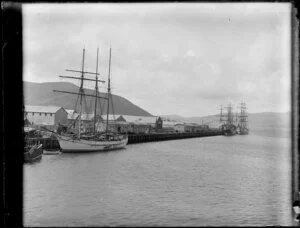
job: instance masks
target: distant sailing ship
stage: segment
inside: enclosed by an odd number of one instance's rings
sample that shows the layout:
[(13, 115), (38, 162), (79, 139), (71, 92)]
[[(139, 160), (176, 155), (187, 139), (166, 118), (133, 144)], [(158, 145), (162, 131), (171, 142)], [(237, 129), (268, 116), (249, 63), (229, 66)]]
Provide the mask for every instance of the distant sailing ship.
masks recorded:
[(239, 122), (238, 124), (239, 134), (241, 135), (245, 135), (249, 134), (249, 129), (247, 125), (247, 116), (248, 118), (246, 111), (246, 104), (243, 102), (241, 102), (239, 118)]
[[(79, 103), (79, 114), (75, 121), (78, 121), (78, 131), (75, 133), (70, 131), (67, 133), (59, 132), (55, 134), (59, 142), (62, 152), (68, 153), (85, 152), (92, 152), (105, 151), (123, 148), (127, 145), (128, 140), (128, 136), (115, 133), (116, 132), (109, 132), (108, 128), (109, 124), (108, 120), (109, 110), (109, 101), (112, 100), (111, 94), (110, 81), (111, 52), (111, 51), (110, 47), (109, 64), (108, 80), (107, 93), (107, 97), (100, 97), (98, 94), (98, 81), (103, 83), (106, 81), (99, 80), (98, 77), (99, 73), (98, 72), (98, 55), (99, 49), (97, 49), (97, 57), (96, 72), (86, 72), (84, 69), (85, 49), (83, 49), (82, 66), (82, 71), (72, 70), (67, 70), (67, 71), (79, 73), (81, 74), (81, 77), (64, 76), (59, 77), (66, 78), (76, 79), (80, 80), (80, 85), (79, 92), (77, 93), (65, 91), (54, 90), (54, 92), (58, 92), (78, 95)], [(94, 130), (92, 133), (82, 132), (83, 99), (86, 95), (87, 96), (95, 98), (94, 113), (93, 112), (94, 122)], [(107, 100), (107, 109), (106, 128), (104, 132), (96, 132), (97, 106), (97, 99), (103, 99)], [(86, 80), (95, 82), (95, 95), (85, 94), (83, 86), (83, 82)], [(95, 79), (85, 78), (85, 74), (95, 75)], [(77, 101), (76, 104), (77, 107)]]
[(232, 110), (232, 104), (231, 106), (230, 102), (226, 108), (227, 112), (225, 113), (223, 113), (223, 108), (221, 105), (220, 121), (221, 125), (221, 129), (224, 135), (227, 136), (232, 136), (236, 134), (237, 134), (237, 127), (234, 122), (234, 114)]

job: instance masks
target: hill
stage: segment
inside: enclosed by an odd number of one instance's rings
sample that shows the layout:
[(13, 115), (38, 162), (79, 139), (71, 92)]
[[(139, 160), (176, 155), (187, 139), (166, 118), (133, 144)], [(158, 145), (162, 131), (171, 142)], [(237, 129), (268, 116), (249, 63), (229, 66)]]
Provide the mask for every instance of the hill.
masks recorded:
[[(261, 113), (248, 113), (248, 125), (250, 130), (250, 134), (253, 134), (261, 136), (276, 137), (284, 137), (289, 138), (291, 133), (291, 112), (284, 113), (266, 112)], [(212, 127), (219, 127), (220, 123), (219, 120), (220, 118), (218, 114), (214, 115), (199, 117), (189, 117), (189, 118), (176, 115), (166, 115), (162, 117), (170, 120), (190, 122), (201, 124), (201, 123), (208, 124)]]
[[(248, 113), (248, 121), (249, 127), (254, 128), (261, 128), (274, 127), (278, 128), (285, 127), (289, 127), (290, 123), (290, 113), (263, 112), (261, 113)], [(202, 123), (207, 124), (218, 125), (220, 117), (217, 113), (216, 115), (211, 115), (200, 117), (184, 117), (177, 115), (167, 115), (161, 116), (164, 118), (170, 120), (179, 121), (192, 122), (201, 124)]]
[[(75, 104), (77, 99), (77, 95), (63, 93), (53, 92), (53, 90), (60, 90), (78, 93), (79, 87), (72, 83), (66, 82), (49, 82), (43, 83), (23, 82), (24, 90), (24, 105), (48, 105), (61, 106), (67, 109), (75, 109)], [(152, 116), (150, 113), (134, 104), (125, 98), (117, 95), (112, 95), (113, 107), (110, 102), (109, 114), (113, 114), (113, 108), (115, 114), (131, 115), (138, 116)], [(92, 113), (94, 106), (94, 101), (92, 97), (86, 97), (86, 102), (85, 108), (88, 112)], [(102, 108), (102, 113), (105, 114), (107, 113), (107, 105), (106, 100), (102, 99), (100, 103)], [(94, 90), (85, 89), (85, 94), (95, 94)], [(108, 94), (100, 92), (100, 96), (104, 97)], [(97, 112), (100, 112), (100, 108), (99, 106)]]

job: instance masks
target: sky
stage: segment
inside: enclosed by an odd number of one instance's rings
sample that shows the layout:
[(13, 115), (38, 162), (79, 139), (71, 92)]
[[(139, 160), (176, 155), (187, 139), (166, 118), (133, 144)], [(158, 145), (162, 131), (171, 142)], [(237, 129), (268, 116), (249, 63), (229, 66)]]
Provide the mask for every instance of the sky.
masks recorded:
[[(58, 78), (59, 75), (77, 76), (64, 69), (81, 70), (82, 52), (84, 47), (86, 51), (85, 62), (85, 70), (95, 72), (97, 49), (99, 47), (99, 70), (101, 79), (107, 80), (108, 70), (109, 48), (112, 47), (111, 79), (112, 83), (112, 93), (123, 97), (154, 115), (179, 115), (187, 117), (211, 115), (219, 113), (220, 105), (226, 106), (230, 101), (236, 108), (241, 101), (245, 101), (249, 112), (290, 112), (291, 66), (291, 24), (290, 20), (291, 4), (287, 3), (124, 3), (73, 4), (67, 3), (59, 4), (23, 4), (23, 80), (33, 82), (49, 82), (60, 81), (78, 83), (74, 80)], [(86, 88), (92, 88), (93, 84), (85, 83)], [(105, 92), (105, 84), (99, 90)]]

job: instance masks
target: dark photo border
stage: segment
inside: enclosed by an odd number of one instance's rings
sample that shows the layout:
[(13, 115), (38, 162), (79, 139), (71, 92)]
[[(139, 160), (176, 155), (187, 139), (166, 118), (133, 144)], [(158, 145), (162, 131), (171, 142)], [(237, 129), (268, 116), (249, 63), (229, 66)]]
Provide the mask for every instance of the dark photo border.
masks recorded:
[[(23, 159), (24, 141), (23, 126), (24, 122), (23, 115), (24, 108), (23, 85), (22, 77), (23, 73), (23, 62), (22, 25), (22, 3), (5, 2), (1, 4), (2, 8), (2, 66), (1, 89), (1, 116), (2, 148), (3, 194), (4, 216), (3, 223), (4, 227), (23, 227)], [(291, 131), (292, 141), (292, 163), (291, 165), (292, 169), (291, 198), (293, 202), (300, 199), (300, 181), (299, 168), (300, 164), (299, 147), (299, 74), (299, 11), (295, 3), (292, 3), (291, 24), (292, 22), (292, 43), (291, 47), (292, 53), (292, 85), (291, 89), (292, 115)]]

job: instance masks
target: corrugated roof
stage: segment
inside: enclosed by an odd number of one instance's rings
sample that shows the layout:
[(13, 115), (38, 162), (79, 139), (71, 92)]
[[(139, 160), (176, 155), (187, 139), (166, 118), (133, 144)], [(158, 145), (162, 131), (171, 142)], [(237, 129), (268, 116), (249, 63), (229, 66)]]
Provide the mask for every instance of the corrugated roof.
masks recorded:
[[(140, 116), (122, 115), (115, 115), (109, 114), (108, 116), (108, 120), (117, 120), (119, 117), (123, 117), (124, 118), (126, 122), (140, 124), (152, 124), (156, 123), (156, 119), (159, 117), (153, 116), (155, 117), (144, 116)], [(107, 119), (106, 115), (102, 115), (102, 117), (105, 121)]]
[[(70, 109), (65, 109), (68, 114), (73, 114), (74, 112), (74, 110)], [(76, 110), (75, 113), (77, 113)]]
[[(109, 114), (108, 116), (108, 120), (111, 121), (116, 120), (121, 116), (123, 115), (115, 115)], [(106, 114), (101, 116), (103, 120), (106, 120), (107, 119), (107, 115)]]
[(74, 113), (74, 110), (68, 109), (66, 109), (67, 114), (68, 112), (68, 117), (66, 118), (71, 119), (76, 119), (78, 115), (75, 111)]
[(158, 117), (154, 116), (153, 117), (145, 116), (137, 116), (123, 115), (123, 117), (126, 121), (127, 122), (133, 123), (148, 124), (152, 124), (156, 123), (156, 121)]
[[(93, 120), (94, 118), (94, 114), (92, 114), (82, 113), (81, 118), (81, 120)], [(71, 112), (68, 112), (68, 119), (73, 119), (73, 120), (77, 118), (79, 115), (79, 114), (75, 112), (74, 114), (73, 111), (74, 110), (68, 110)]]
[(64, 110), (66, 110), (62, 107), (56, 106), (37, 106), (25, 105), (25, 111), (27, 112), (44, 113), (53, 113), (53, 114), (57, 112), (58, 110), (62, 108)]
[(94, 116), (94, 114), (88, 114), (84, 113), (81, 115), (81, 119), (84, 120), (93, 120)]
[[(153, 116), (155, 117), (143, 116), (139, 116), (121, 115), (118, 114), (116, 115), (109, 114), (108, 116), (108, 120), (111, 121), (116, 120), (114, 121), (121, 122), (117, 120), (120, 119), (121, 121), (122, 117), (123, 117), (127, 123), (144, 124), (152, 124), (156, 123), (156, 119), (159, 117)], [(67, 110), (68, 114), (68, 119), (76, 119), (78, 115), (77, 113), (73, 113), (73, 110)], [(94, 115), (92, 114), (82, 114), (82, 120), (92, 120)], [(107, 115), (103, 115), (101, 116), (104, 121), (107, 119)]]
[(169, 121), (163, 121), (163, 126), (174, 126), (178, 124), (183, 124), (181, 122)]

